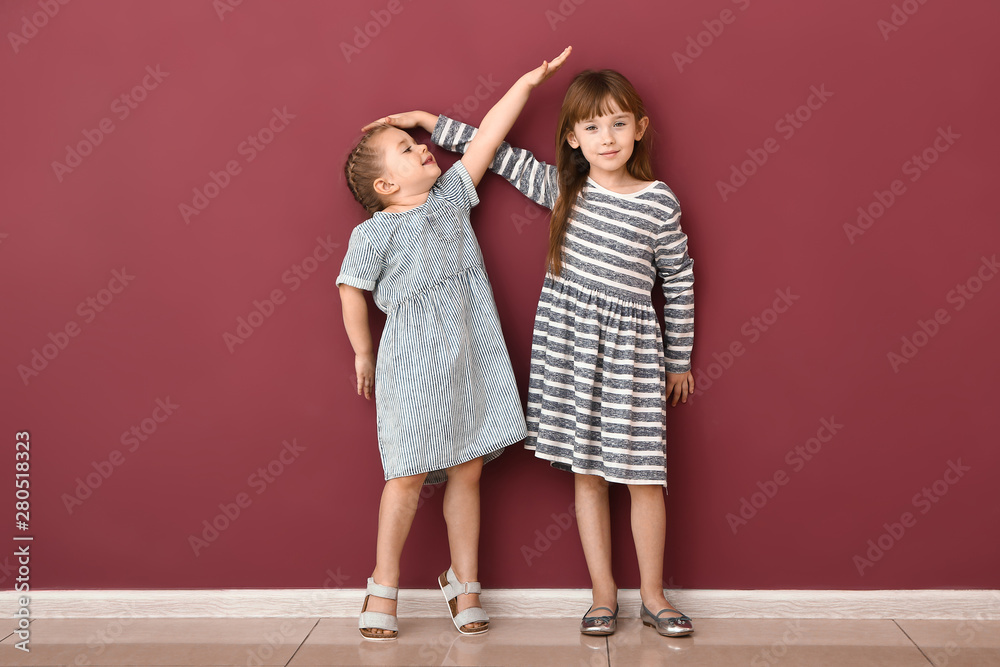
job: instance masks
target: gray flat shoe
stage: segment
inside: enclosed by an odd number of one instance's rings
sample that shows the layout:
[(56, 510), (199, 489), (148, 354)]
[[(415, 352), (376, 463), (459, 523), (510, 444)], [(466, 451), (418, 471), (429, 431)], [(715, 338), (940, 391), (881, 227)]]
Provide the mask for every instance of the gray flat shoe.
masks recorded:
[(677, 610), (669, 607), (663, 609), (655, 616), (642, 604), (640, 617), (644, 625), (654, 627), (660, 635), (670, 637), (677, 637), (689, 635), (693, 633), (693, 624), (692, 619), (685, 615), (677, 617), (671, 617), (659, 618), (665, 612), (669, 612), (682, 613)]
[(613, 611), (609, 608), (605, 607), (589, 608), (581, 622), (580, 632), (584, 634), (596, 636), (612, 635), (616, 630), (619, 607), (616, 603), (616, 607), (611, 616), (605, 615), (590, 615), (595, 611), (602, 610)]

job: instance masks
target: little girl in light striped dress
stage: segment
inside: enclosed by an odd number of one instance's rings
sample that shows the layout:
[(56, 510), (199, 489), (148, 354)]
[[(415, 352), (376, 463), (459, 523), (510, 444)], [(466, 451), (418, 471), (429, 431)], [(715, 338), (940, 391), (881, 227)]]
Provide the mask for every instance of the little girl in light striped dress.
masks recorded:
[[(547, 272), (536, 312), (529, 384), (526, 446), (554, 467), (574, 472), (577, 520), (593, 588), (593, 605), (580, 624), (582, 633), (600, 635), (614, 633), (618, 614), (617, 589), (612, 572), (608, 482), (627, 484), (632, 502), (632, 524), (640, 571), (643, 622), (667, 637), (692, 634), (692, 620), (671, 607), (662, 591), (665, 514), (663, 490), (666, 486), (665, 407), (668, 400), (675, 406), (695, 389), (689, 365), (693, 341), (693, 262), (687, 252), (687, 238), (680, 228), (680, 207), (671, 189), (651, 175), (648, 120), (640, 97), (625, 76), (611, 70), (581, 72), (570, 85), (563, 103), (557, 128), (557, 165), (538, 162), (530, 152), (501, 144), (490, 167), (535, 202), (552, 210)], [(431, 140), (447, 149), (465, 151), (476, 129), (441, 116)], [(666, 351), (650, 295), (657, 275), (662, 279), (665, 298)]]
[[(345, 324), (354, 351), (358, 394), (376, 398), (379, 447), (386, 479), (380, 504), (376, 561), (359, 621), (360, 632), (365, 639), (383, 641), (397, 638), (396, 603), (402, 551), (424, 483), (448, 482), (443, 502), (451, 552), (451, 566), (437, 578), (456, 628), (465, 635), (487, 632), (490, 620), (479, 604), (478, 562), (479, 514), (479, 477), (483, 465), (526, 436), (524, 416), (480, 249), (470, 225), (469, 210), (479, 202), (475, 188), (532, 90), (557, 71), (569, 54), (568, 48), (559, 57), (523, 75), (484, 117), (481, 130), (460, 161), (443, 175), (431, 153), (402, 129), (420, 126), (432, 131), (436, 116), (389, 118), (371, 125), (346, 162), (345, 174), (353, 195), (373, 217), (354, 228), (338, 279)], [(372, 291), (375, 304), (387, 314), (376, 364), (367, 315), (366, 291)]]

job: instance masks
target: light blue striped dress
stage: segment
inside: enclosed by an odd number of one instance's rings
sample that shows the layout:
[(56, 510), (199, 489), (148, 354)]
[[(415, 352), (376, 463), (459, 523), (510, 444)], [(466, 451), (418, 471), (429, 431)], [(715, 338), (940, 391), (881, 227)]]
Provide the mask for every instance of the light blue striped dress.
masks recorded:
[(487, 462), (501, 455), (503, 448), (526, 438), (525, 420), (481, 252), (468, 215), (479, 200), (472, 180), (460, 161), (438, 179), (424, 204), (404, 212), (378, 212), (353, 230), (337, 283), (372, 291), (375, 303), (387, 316), (376, 359), (375, 392), (379, 447), (386, 479), (428, 472), (426, 485), (446, 481), (446, 468), (481, 457)]
[[(682, 373), (689, 370), (693, 339), (693, 261), (687, 254), (687, 238), (680, 228), (680, 207), (671, 190), (659, 180), (631, 194), (614, 193), (589, 178), (573, 207), (563, 247), (562, 275), (547, 273), (539, 299), (534, 325), (528, 398), (526, 447), (555, 467), (579, 473), (598, 475), (613, 483), (666, 485), (665, 372)], [(559, 193), (557, 168), (536, 160), (530, 152), (503, 143), (490, 166), (536, 203), (551, 209)], [(440, 116), (431, 140), (446, 149), (464, 151), (476, 128)], [(662, 279), (665, 298), (666, 349), (651, 294), (657, 275)]]

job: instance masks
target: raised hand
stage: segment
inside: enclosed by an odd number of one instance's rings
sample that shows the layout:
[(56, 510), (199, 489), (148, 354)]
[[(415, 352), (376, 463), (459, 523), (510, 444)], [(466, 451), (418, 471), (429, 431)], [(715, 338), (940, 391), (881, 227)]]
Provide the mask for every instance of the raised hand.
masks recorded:
[(410, 111), (391, 115), (378, 119), (369, 123), (362, 128), (362, 132), (367, 132), (374, 127), (380, 124), (388, 124), (400, 129), (408, 129), (416, 127), (420, 127), (428, 131), (433, 131), (434, 123), (436, 123), (437, 117), (425, 111)]
[(461, 162), (465, 167), (474, 185), (478, 185), (486, 170), (490, 166), (497, 149), (504, 139), (527, 100), (532, 90), (558, 71), (571, 52), (571, 47), (567, 47), (560, 55), (551, 62), (546, 62), (519, 78), (497, 103), (486, 114), (477, 133), (470, 142)]
[(572, 47), (568, 46), (562, 53), (550, 62), (544, 61), (541, 65), (522, 76), (521, 80), (528, 84), (532, 88), (536, 87), (545, 81), (558, 71), (572, 52)]

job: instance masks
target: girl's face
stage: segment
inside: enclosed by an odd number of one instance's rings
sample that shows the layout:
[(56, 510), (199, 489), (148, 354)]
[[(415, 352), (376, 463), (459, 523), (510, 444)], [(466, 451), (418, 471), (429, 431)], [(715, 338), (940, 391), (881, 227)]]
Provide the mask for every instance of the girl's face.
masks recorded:
[(635, 142), (641, 139), (648, 125), (648, 117), (636, 119), (633, 113), (622, 111), (617, 103), (612, 100), (608, 105), (609, 113), (598, 117), (582, 120), (574, 124), (573, 129), (567, 134), (567, 141), (572, 148), (580, 148), (584, 156), (591, 165), (591, 169), (611, 173), (618, 173), (624, 169), (633, 152)]
[(406, 132), (397, 128), (388, 128), (377, 136), (379, 147), (383, 152), (384, 176), (375, 181), (375, 190), (384, 197), (394, 199), (429, 192), (441, 174), (440, 168), (425, 144), (416, 144), (411, 136)]

